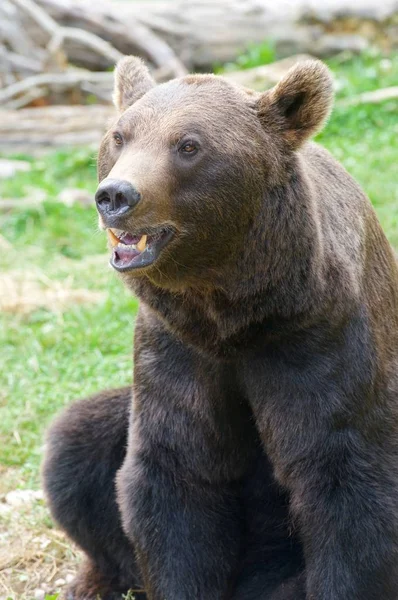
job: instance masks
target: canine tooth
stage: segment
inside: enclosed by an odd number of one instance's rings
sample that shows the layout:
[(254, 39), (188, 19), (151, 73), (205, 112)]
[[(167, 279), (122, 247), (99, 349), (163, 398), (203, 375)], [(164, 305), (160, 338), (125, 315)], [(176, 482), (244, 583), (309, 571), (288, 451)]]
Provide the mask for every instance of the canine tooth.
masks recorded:
[(108, 228), (107, 230), (107, 234), (111, 244), (113, 247), (117, 246), (120, 242), (119, 238), (116, 236), (112, 230), (113, 229)]
[(139, 252), (143, 252), (145, 250), (147, 241), (147, 236), (148, 235), (144, 234), (136, 245), (136, 247)]

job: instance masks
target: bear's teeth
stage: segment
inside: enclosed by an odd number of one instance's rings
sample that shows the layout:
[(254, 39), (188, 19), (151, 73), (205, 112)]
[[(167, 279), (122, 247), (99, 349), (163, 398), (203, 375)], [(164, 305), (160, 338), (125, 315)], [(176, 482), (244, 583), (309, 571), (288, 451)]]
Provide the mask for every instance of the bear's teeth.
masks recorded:
[(119, 238), (115, 235), (111, 228), (107, 229), (107, 233), (112, 246), (117, 246), (120, 242)]
[(130, 249), (137, 250), (137, 248), (135, 244), (125, 244), (122, 242), (120, 242), (116, 245), (120, 248), (126, 249)]
[(136, 247), (139, 252), (143, 252), (145, 250), (147, 241), (147, 236), (148, 235), (144, 234), (136, 245)]
[[(114, 232), (111, 228), (107, 228), (107, 233), (112, 246), (114, 247), (118, 246), (132, 249), (137, 250), (141, 253), (146, 249), (147, 239), (148, 236), (145, 234), (143, 235), (137, 244), (125, 244)], [(122, 231), (122, 236), (124, 233)], [(116, 231), (119, 233), (119, 230)]]

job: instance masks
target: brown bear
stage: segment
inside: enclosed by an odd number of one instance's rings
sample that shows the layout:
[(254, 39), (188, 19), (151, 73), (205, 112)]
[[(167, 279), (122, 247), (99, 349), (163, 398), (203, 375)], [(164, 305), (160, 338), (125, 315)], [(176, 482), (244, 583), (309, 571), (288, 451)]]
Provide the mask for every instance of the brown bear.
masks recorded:
[(117, 599), (129, 590), (145, 590), (147, 600), (396, 600), (398, 596), (398, 274), (396, 260), (367, 198), (348, 174), (324, 149), (307, 140), (323, 125), (332, 105), (332, 79), (326, 67), (317, 61), (296, 65), (275, 88), (260, 94), (238, 87), (218, 75), (192, 75), (157, 86), (140, 60), (128, 56), (116, 69), (115, 103), (121, 113), (102, 141), (98, 159), (100, 184), (95, 197), (102, 227), (108, 231), (112, 265), (141, 301), (135, 332), (133, 389), (111, 390), (72, 405), (50, 430), (43, 476), (50, 506), (56, 520), (87, 554), (87, 561), (66, 596), (72, 600)]

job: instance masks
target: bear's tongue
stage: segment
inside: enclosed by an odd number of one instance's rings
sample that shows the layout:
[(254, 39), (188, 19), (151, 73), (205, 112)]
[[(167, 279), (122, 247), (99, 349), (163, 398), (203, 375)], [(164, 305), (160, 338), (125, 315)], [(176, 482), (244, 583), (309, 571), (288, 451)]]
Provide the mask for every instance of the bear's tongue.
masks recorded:
[(114, 258), (117, 263), (123, 266), (130, 264), (132, 260), (141, 254), (137, 249), (127, 246), (124, 249), (122, 245), (118, 245), (114, 250)]
[(107, 231), (113, 249), (115, 261), (122, 266), (128, 265), (139, 255), (146, 250), (148, 237), (146, 234), (135, 236), (127, 232), (117, 232), (117, 236), (110, 228)]

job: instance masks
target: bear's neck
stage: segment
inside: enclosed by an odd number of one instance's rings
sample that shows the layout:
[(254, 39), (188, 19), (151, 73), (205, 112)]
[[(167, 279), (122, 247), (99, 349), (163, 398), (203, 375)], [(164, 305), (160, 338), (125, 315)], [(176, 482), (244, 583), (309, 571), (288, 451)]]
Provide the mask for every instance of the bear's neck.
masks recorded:
[(315, 197), (310, 184), (298, 168), (285, 184), (274, 188), (265, 194), (259, 214), (255, 215), (244, 247), (238, 248), (238, 252), (212, 289), (190, 288), (177, 292), (158, 287), (146, 279), (134, 281), (134, 290), (145, 306), (155, 313), (176, 336), (198, 347), (223, 356), (233, 353), (251, 335), (256, 335), (258, 330), (273, 336), (275, 332), (292, 331), (320, 316), (325, 297), (322, 238)]

